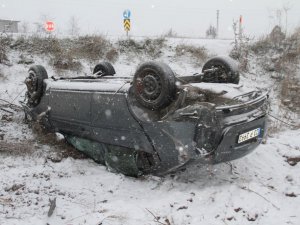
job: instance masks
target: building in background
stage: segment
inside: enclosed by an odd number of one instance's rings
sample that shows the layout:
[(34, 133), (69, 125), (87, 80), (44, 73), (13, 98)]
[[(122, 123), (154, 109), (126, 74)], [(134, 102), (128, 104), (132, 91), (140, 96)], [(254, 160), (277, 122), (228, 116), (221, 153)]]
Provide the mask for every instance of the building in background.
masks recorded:
[(21, 21), (7, 20), (0, 19), (0, 33), (18, 33), (18, 23)]

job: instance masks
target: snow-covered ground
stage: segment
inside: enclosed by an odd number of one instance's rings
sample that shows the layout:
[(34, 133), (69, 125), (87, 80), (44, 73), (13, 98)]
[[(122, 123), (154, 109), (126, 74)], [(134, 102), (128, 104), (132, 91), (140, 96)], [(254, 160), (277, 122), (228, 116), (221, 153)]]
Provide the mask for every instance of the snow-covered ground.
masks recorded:
[[(42, 224), (57, 225), (77, 225), (81, 224), (94, 225), (138, 225), (149, 224), (182, 225), (189, 224), (193, 225), (244, 224), (274, 224), (278, 225), (287, 224), (300, 224), (299, 208), (300, 202), (300, 162), (292, 167), (287, 161), (287, 157), (300, 157), (300, 131), (285, 129), (277, 134), (273, 134), (250, 155), (230, 163), (211, 166), (190, 166), (184, 171), (162, 177), (149, 176), (138, 178), (133, 178), (110, 172), (103, 166), (83, 157), (77, 159), (64, 157), (59, 163), (49, 159), (52, 154), (63, 150), (67, 145), (58, 145), (59, 141), (50, 144), (42, 140), (37, 132), (33, 132), (23, 121), (23, 113), (14, 111), (10, 108), (3, 108), (13, 112), (13, 114), (0, 110), (0, 225), (38, 225)], [(17, 52), (10, 53), (11, 67), (0, 65), (0, 71), (6, 78), (0, 78), (0, 99), (16, 104), (23, 99), (25, 89), (24, 80), (29, 66), (15, 64), (19, 57)], [(167, 42), (171, 46), (182, 42), (206, 47), (213, 54), (228, 54), (231, 47), (231, 41), (217, 40), (188, 40), (172, 39)], [(172, 53), (167, 50), (161, 59), (170, 65), (176, 73), (189, 75), (197, 72), (202, 68), (197, 68), (184, 58), (180, 61), (171, 57)], [(122, 76), (132, 75), (138, 64), (143, 58), (128, 60), (127, 56), (121, 56), (115, 65), (117, 73)], [(273, 84), (266, 76), (255, 77), (249, 73), (241, 78), (241, 83), (248, 87), (267, 87)], [(50, 76), (55, 75), (54, 70), (48, 65), (45, 59), (34, 56), (35, 63), (45, 65)], [(49, 200), (56, 198), (56, 207), (51, 218), (47, 215), (50, 207)], [(88, 73), (90, 69), (86, 64), (84, 73)]]

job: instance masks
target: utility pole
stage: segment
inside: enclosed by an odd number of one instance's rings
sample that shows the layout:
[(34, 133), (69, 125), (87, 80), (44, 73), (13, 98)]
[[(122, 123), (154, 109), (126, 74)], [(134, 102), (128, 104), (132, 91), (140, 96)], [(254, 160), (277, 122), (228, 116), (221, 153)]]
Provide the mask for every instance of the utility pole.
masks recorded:
[(290, 10), (290, 6), (287, 4), (283, 6), (283, 9), (285, 13), (285, 35), (287, 35), (288, 25), (288, 11)]
[(282, 13), (281, 9), (277, 9), (276, 14), (276, 16), (278, 20), (278, 25), (281, 29), (282, 27)]
[(220, 10), (217, 10), (217, 38), (219, 38), (219, 14)]

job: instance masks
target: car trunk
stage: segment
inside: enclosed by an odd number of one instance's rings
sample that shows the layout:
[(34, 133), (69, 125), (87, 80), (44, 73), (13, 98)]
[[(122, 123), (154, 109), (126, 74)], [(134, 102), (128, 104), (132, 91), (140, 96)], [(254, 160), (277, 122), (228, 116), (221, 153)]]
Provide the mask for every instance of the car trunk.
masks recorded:
[[(195, 83), (182, 86), (187, 93), (186, 100), (180, 113), (182, 115), (194, 115), (198, 114), (198, 120), (195, 132), (195, 137), (196, 147), (199, 157), (210, 155), (213, 163), (223, 162), (235, 159), (247, 154), (255, 148), (261, 141), (265, 133), (266, 127), (265, 117), (267, 113), (268, 105), (268, 93), (264, 92), (251, 90), (239, 85), (229, 84), (223, 84)], [(243, 135), (249, 136), (249, 140), (244, 140), (239, 143), (239, 138), (243, 139)], [(256, 137), (250, 138), (252, 132), (259, 132)], [(204, 108), (199, 112), (193, 111), (197, 108)], [(194, 156), (190, 158), (198, 158)]]

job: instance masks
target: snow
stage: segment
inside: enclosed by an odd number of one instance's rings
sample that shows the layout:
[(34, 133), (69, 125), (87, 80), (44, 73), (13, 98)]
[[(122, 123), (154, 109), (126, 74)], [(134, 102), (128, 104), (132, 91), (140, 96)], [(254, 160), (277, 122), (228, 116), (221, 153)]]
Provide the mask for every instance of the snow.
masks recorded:
[(243, 85), (233, 84), (228, 84), (208, 83), (190, 83), (192, 84), (187, 84), (189, 85), (200, 88), (200, 89), (209, 91), (213, 93), (222, 95), (223, 97), (231, 99), (240, 95), (248, 93), (256, 89), (254, 87), (252, 88), (244, 87)]
[[(4, 135), (0, 143), (0, 224), (11, 225), (30, 225), (34, 224), (65, 225), (93, 224), (114, 225), (168, 224), (175, 225), (189, 224), (194, 225), (209, 225), (272, 224), (276, 225), (289, 224), (300, 224), (299, 212), (300, 198), (300, 175), (299, 171), (300, 163), (292, 167), (287, 161), (287, 157), (300, 157), (300, 130), (291, 130), (286, 128), (279, 132), (268, 136), (265, 144), (260, 145), (254, 152), (245, 157), (230, 163), (204, 166), (197, 165), (189, 166), (186, 170), (161, 177), (149, 176), (137, 178), (128, 177), (108, 171), (105, 166), (97, 164), (90, 159), (63, 158), (61, 162), (54, 162), (48, 157), (62, 150), (68, 146), (59, 146), (43, 141), (39, 138), (40, 134), (23, 122), (23, 114), (20, 110), (12, 115), (12, 121), (0, 120), (0, 134)], [(24, 96), (24, 80), (29, 66), (15, 64), (18, 58), (18, 53), (13, 52), (10, 56), (13, 66), (9, 67), (0, 65), (0, 71), (5, 74), (6, 79), (0, 78), (0, 98), (17, 104)], [(242, 76), (241, 83), (244, 88), (267, 88), (273, 84), (264, 76), (257, 76), (248, 74)], [(202, 68), (196, 68), (186, 61), (177, 62), (173, 58), (167, 57), (168, 52), (160, 59), (166, 62), (179, 74), (188, 74)], [(141, 59), (126, 60), (126, 56), (121, 56), (115, 67), (120, 76), (132, 75)], [(218, 54), (225, 54), (231, 46), (229, 41), (219, 40), (193, 40), (194, 44), (206, 43), (209, 50)], [(46, 66), (49, 76), (56, 75), (55, 71), (47, 64), (46, 59), (34, 56), (35, 62)], [(49, 199), (56, 198), (56, 209), (51, 217), (47, 216), (49, 208)], [(89, 69), (86, 63), (84, 73), (89, 74)], [(6, 113), (0, 110), (0, 118)], [(272, 104), (277, 104), (275, 100)]]
[[(172, 176), (161, 178), (151, 176), (141, 179), (132, 178), (108, 172), (105, 167), (97, 164), (90, 160), (76, 160), (68, 158), (59, 163), (46, 162), (41, 159), (33, 159), (29, 157), (6, 157), (0, 159), (2, 172), (1, 181), (1, 204), (3, 204), (3, 212), (8, 211), (6, 220), (3, 214), (1, 224), (57, 224), (99, 224), (104, 218), (108, 219), (102, 224), (154, 224), (152, 215), (146, 209), (163, 219), (167, 218), (175, 224), (224, 224), (223, 220), (229, 224), (284, 224), (289, 222), (296, 225), (299, 221), (298, 214), (299, 197), (294, 198), (285, 196), (286, 193), (292, 193), (299, 194), (299, 166), (292, 167), (284, 161), (283, 155), (292, 150), (287, 148), (283, 140), (288, 134), (295, 147), (298, 141), (299, 131), (279, 134), (277, 138), (270, 138), (267, 145), (262, 145), (252, 154), (233, 163), (233, 171), (228, 164), (217, 165), (210, 168), (194, 166)], [(47, 218), (48, 204), (48, 198), (57, 198), (57, 208), (51, 218)], [(4, 192), (3, 188), (9, 187), (13, 184), (21, 184), (25, 186), (19, 191)], [(258, 214), (256, 222), (249, 222), (247, 216)], [(234, 211), (241, 208), (239, 212)], [(2, 203), (6, 199), (7, 203)], [(227, 220), (232, 217), (231, 221)]]
[(127, 92), (130, 86), (130, 80), (107, 80), (104, 78), (103, 80), (99, 80), (96, 82), (87, 82), (75, 80), (74, 81), (70, 80), (52, 81), (50, 79), (45, 81), (46, 84), (48, 89), (52, 89), (75, 90), (82, 91), (89, 90), (93, 91), (114, 92), (120, 92), (122, 93)]
[(202, 46), (208, 49), (212, 55), (225, 55), (225, 56), (229, 55), (230, 51), (232, 48), (233, 40), (230, 39), (226, 40), (218, 40), (217, 42), (213, 39), (204, 39), (184, 38), (169, 38), (168, 41), (170, 44), (171, 45), (183, 44), (192, 45), (196, 47), (202, 47)]

